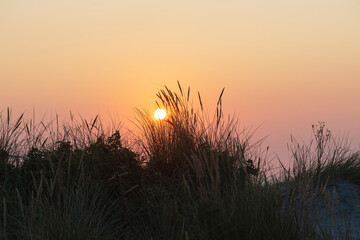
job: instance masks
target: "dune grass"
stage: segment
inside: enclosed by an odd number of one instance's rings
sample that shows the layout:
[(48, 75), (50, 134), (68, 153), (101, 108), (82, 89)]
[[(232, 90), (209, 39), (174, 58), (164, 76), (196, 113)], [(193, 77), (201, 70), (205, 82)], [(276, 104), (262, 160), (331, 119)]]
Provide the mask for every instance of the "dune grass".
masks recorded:
[(359, 155), (342, 144), (336, 144), (323, 124), (313, 127), (314, 141), (307, 145), (292, 139), (291, 151), (294, 165), (289, 169), (283, 169), (281, 176), (270, 175), (266, 163), (267, 150), (262, 150), (261, 140), (253, 140), (253, 132), (239, 128), (236, 118), (224, 117), (222, 109), (223, 89), (220, 95), (213, 118), (208, 116), (199, 93), (197, 93), (197, 104), (193, 104), (190, 88), (184, 89), (179, 83), (177, 92), (166, 87), (158, 92), (157, 107), (166, 109), (168, 115), (163, 121), (155, 120), (147, 109), (138, 109), (134, 123), (140, 128), (133, 141), (139, 145), (132, 148), (123, 144), (130, 139), (122, 139), (121, 129), (114, 129), (110, 133), (105, 131), (98, 117), (90, 121), (82, 119), (78, 122), (72, 117), (69, 123), (59, 124), (58, 117), (48, 123), (41, 122), (37, 124), (32, 121), (26, 122), (23, 115), (12, 121), (10, 109), (0, 115), (0, 239), (327, 239), (327, 235), (317, 233), (309, 209), (312, 201), (326, 185), (329, 179), (345, 179), (360, 185), (359, 170)]

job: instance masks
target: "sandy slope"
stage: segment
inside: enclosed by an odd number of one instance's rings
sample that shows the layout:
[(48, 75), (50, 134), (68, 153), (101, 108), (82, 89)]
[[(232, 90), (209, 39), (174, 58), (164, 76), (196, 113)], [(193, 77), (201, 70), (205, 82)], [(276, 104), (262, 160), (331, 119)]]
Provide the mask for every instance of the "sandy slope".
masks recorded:
[(313, 209), (318, 231), (321, 232), (321, 229), (330, 229), (333, 239), (343, 239), (347, 235), (351, 239), (360, 239), (360, 186), (351, 183), (347, 181), (339, 180), (334, 180), (329, 182), (326, 188), (327, 197), (316, 197)]
[[(327, 233), (331, 233), (331, 239), (360, 239), (360, 186), (343, 180), (330, 180), (325, 189), (309, 190), (311, 189), (301, 190), (296, 190), (299, 192), (296, 196), (296, 202), (295, 206), (298, 218), (301, 219), (303, 215), (300, 210), (305, 205), (316, 227), (316, 231), (323, 236)], [(282, 188), (282, 192), (286, 195), (290, 194), (289, 188)], [(306, 194), (306, 198), (302, 197)], [(304, 199), (308, 199), (305, 202)]]

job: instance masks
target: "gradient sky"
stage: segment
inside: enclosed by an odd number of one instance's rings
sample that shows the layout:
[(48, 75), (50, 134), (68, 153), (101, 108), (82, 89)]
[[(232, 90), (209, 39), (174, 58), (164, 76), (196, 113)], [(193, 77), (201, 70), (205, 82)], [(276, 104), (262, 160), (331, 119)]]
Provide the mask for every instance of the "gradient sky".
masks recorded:
[(0, 111), (10, 105), (15, 112), (31, 111), (34, 107), (38, 116), (55, 112), (65, 115), (70, 111), (89, 117), (99, 114), (106, 120), (109, 115), (118, 115), (127, 125), (135, 107), (152, 106), (157, 91), (165, 85), (176, 89), (176, 80), (200, 92), (210, 112), (214, 110), (219, 93), (225, 86), (224, 101), (225, 112), (238, 115), (242, 125), (250, 127), (262, 126), (258, 133), (259, 137), (269, 135), (265, 143), (270, 146), (270, 151), (286, 157), (285, 150), (291, 133), (307, 140), (311, 134), (311, 125), (323, 120), (334, 134), (348, 134), (357, 147), (360, 142), (360, 27), (360, 2), (356, 0), (315, 0), (291, 1), (285, 0), (225, 1), (201, 0), (196, 1), (134, 0), (129, 1), (109, 0), (53, 0), (30, 0), (24, 1), (0, 0)]

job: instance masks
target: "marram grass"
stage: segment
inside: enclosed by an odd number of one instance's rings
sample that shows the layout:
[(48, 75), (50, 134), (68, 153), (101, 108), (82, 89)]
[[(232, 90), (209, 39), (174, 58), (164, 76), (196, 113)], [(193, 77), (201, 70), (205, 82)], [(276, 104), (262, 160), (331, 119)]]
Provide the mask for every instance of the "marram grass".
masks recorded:
[[(196, 96), (198, 104), (193, 104), (190, 88), (184, 89), (179, 82), (178, 91), (172, 91), (166, 87), (158, 92), (156, 105), (167, 110), (168, 116), (163, 120), (155, 120), (150, 112), (145, 109), (138, 109), (134, 123), (140, 128), (134, 139), (124, 139), (121, 128), (107, 134), (98, 117), (90, 121), (82, 119), (78, 122), (72, 117), (71, 121), (60, 126), (58, 117), (48, 123), (42, 122), (35, 125), (33, 120), (26, 122), (23, 115), (12, 121), (10, 109), (0, 114), (0, 239), (329, 239), (327, 233), (320, 234), (315, 230), (308, 207), (317, 192), (324, 189), (329, 179), (346, 179), (359, 185), (359, 155), (349, 150), (346, 146), (337, 144), (327, 132), (323, 124), (314, 128), (314, 141), (308, 145), (298, 143), (294, 138), (291, 150), (294, 165), (289, 169), (284, 168), (281, 175), (272, 175), (266, 164), (266, 151), (261, 151), (261, 141), (252, 140), (252, 131), (240, 130), (236, 118), (223, 116), (222, 99), (225, 90), (221, 91), (214, 116), (210, 118), (198, 92)], [(134, 142), (139, 145), (130, 147), (125, 142)]]

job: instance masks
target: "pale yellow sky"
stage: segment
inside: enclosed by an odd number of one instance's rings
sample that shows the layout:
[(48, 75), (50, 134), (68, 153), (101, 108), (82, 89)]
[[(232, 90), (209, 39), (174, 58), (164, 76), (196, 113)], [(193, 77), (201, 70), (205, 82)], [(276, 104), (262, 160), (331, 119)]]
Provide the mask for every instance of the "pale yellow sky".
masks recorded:
[(106, 119), (108, 113), (117, 114), (125, 121), (132, 115), (133, 107), (152, 106), (157, 90), (164, 85), (175, 88), (177, 79), (184, 85), (200, 91), (209, 109), (213, 110), (222, 87), (226, 88), (224, 98), (225, 112), (239, 114), (240, 122), (249, 126), (263, 125), (260, 135), (269, 135), (267, 142), (277, 152), (282, 152), (291, 133), (305, 138), (311, 134), (311, 124), (324, 120), (333, 132), (350, 132), (356, 146), (360, 141), (360, 45), (360, 2), (356, 0), (254, 1), (194, 1), (136, 0), (126, 1), (94, 0), (62, 1), (32, 0), (23, 1), (1, 0), (0, 5), (0, 111), (10, 105), (15, 111), (30, 111), (34, 106), (38, 114), (57, 112), (63, 115), (71, 110), (89, 117), (99, 113)]

